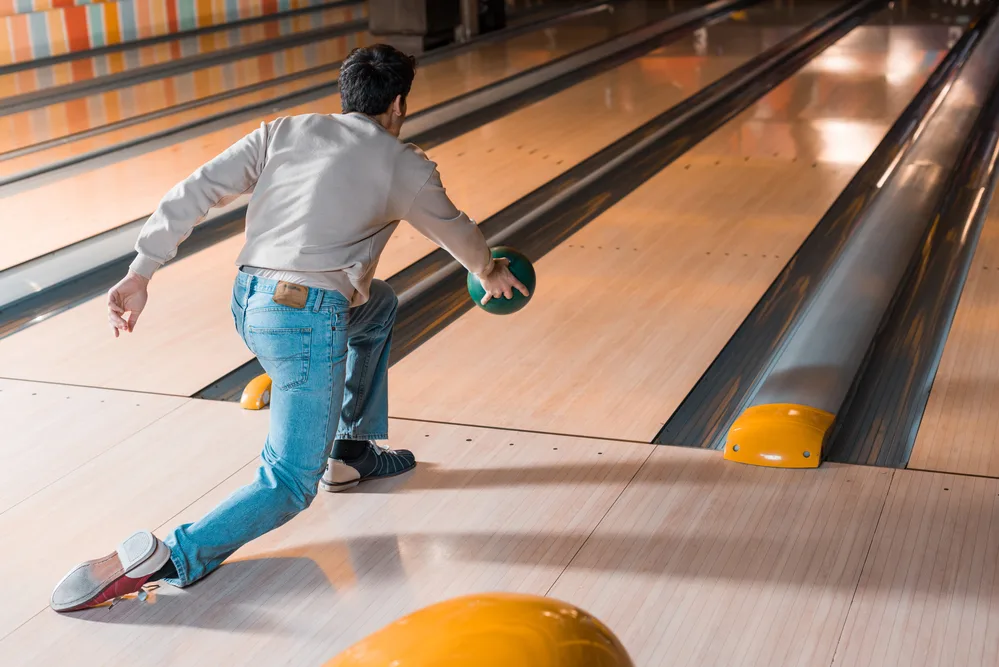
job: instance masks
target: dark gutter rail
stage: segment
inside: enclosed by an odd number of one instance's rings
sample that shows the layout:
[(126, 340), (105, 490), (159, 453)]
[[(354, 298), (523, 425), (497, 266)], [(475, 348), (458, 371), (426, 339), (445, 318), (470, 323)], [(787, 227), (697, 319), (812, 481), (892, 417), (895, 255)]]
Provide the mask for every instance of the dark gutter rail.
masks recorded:
[(900, 468), (907, 465), (972, 261), (999, 175), (999, 86), (997, 82), (965, 146), (965, 150), (949, 189), (914, 257), (906, 280), (900, 285), (890, 309), (830, 435), (828, 460)]
[(722, 449), (729, 428), (746, 407), (772, 367), (803, 314), (807, 311), (847, 242), (869, 209), (876, 196), (904, 153), (911, 147), (938, 98), (957, 78), (998, 11), (994, 4), (959, 39), (890, 129), (879, 145), (809, 235), (735, 333), (655, 437), (653, 443), (713, 449)]

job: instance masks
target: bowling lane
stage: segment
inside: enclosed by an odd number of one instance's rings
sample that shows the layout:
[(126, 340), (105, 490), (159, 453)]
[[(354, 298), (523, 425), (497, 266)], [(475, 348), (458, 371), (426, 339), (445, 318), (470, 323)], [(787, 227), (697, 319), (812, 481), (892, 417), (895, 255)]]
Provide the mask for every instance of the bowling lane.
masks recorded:
[(994, 477), (999, 477), (999, 419), (995, 408), (999, 394), (996, 379), (999, 374), (999, 266), (999, 199), (994, 196), (945, 347), (908, 464), (910, 468)]
[(515, 316), (495, 317), (475, 309), (397, 364), (390, 372), (391, 414), (395, 417), (649, 442), (699, 378), (923, 82), (947, 46), (947, 27), (917, 29), (869, 24), (856, 29), (797, 74), (537, 262), (538, 284), (532, 304)]
[[(300, 90), (334, 80), (337, 72), (326, 71), (298, 79), (283, 86), (271, 86), (254, 94), (249, 91), (233, 97), (242, 89), (340, 61), (356, 46), (373, 43), (370, 34), (363, 31), (274, 52), (148, 81), (0, 117), (0, 175), (5, 176), (97, 148), (114, 144), (199, 117)], [(70, 141), (78, 134), (183, 105), (188, 106), (199, 100), (206, 103), (186, 114), (180, 113), (159, 119), (142, 128), (129, 128), (125, 131), (100, 135), (88, 141), (76, 141), (13, 160), (9, 153), (57, 140)], [(227, 93), (231, 95), (224, 101), (208, 105), (209, 99)], [(300, 16), (288, 20), (307, 21), (311, 16)]]
[[(750, 13), (749, 23), (726, 22), (709, 28), (705, 53), (693, 38), (670, 45), (516, 112), (429, 151), (440, 165), (445, 184), (457, 203), (477, 219), (482, 220), (769, 47), (795, 30), (794, 24), (774, 29), (764, 26), (771, 11), (762, 9)], [(103, 299), (93, 300), (0, 341), (0, 366), (3, 376), (190, 396), (252, 358), (233, 331), (227, 305), (235, 270), (233, 263), (243, 239), (232, 238), (164, 268), (154, 282), (152, 299), (134, 335), (114, 340), (106, 329)], [(376, 275), (388, 277), (435, 247), (406, 225), (401, 225), (388, 245)], [(802, 24), (815, 16), (801, 16)]]
[[(301, 91), (334, 81), (338, 73), (331, 66), (344, 58), (353, 47), (374, 43), (370, 33), (361, 31), (189, 72), (49, 105), (44, 107), (0, 117), (0, 178), (44, 166), (98, 149), (103, 149), (233, 109)], [(581, 16), (563, 21), (554, 37), (555, 47), (549, 51), (536, 50), (537, 59), (529, 66), (537, 65), (564, 54), (563, 37), (572, 27), (592, 25), (595, 19)], [(633, 11), (622, 15), (615, 25), (622, 31), (636, 27), (643, 18)], [(291, 76), (301, 76), (293, 81), (279, 83), (274, 80)], [(300, 16), (289, 20), (309, 21), (311, 16)], [(591, 46), (584, 41), (579, 41), (576, 48)], [(543, 14), (553, 16), (554, 9)], [(605, 23), (609, 17), (602, 11)]]
[[(151, 214), (165, 191), (264, 121), (281, 116), (303, 113), (335, 113), (340, 111), (339, 94), (326, 97), (223, 128), (135, 156), (100, 165), (81, 173), (24, 189), (17, 184), (0, 192), (0, 201), (5, 214), (0, 223), (0, 233), (13, 240), (0, 248), (0, 270)], [(489, 43), (419, 69), (409, 103), (411, 111), (418, 111), (526, 70), (560, 56), (614, 36), (626, 30), (689, 8), (693, 3), (648, 6), (641, 0), (632, 0), (617, 7), (613, 14), (593, 14), (576, 21), (498, 42)], [(33, 224), (27, 228), (18, 221), (31, 219)]]
[(312, 30), (329, 27), (366, 18), (367, 8), (365, 2), (333, 2), (318, 11), (289, 16), (277, 15), (271, 20), (166, 40), (153, 44), (132, 46), (101, 55), (85, 56), (51, 64), (0, 73), (0, 106), (6, 98), (157, 65), (179, 59), (218, 52), (227, 49), (244, 46)]

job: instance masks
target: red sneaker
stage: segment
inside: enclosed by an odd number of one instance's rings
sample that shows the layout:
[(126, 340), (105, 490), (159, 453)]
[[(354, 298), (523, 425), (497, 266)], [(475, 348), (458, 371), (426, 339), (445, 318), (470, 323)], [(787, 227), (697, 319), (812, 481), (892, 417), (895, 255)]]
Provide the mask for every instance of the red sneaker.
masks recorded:
[(160, 540), (147, 531), (141, 531), (132, 535), (119, 545), (116, 551), (102, 558), (82, 563), (69, 572), (56, 586), (51, 596), (50, 607), (57, 612), (70, 612), (95, 607), (110, 601), (112, 605), (121, 597), (141, 591), (152, 575), (162, 568), (170, 558), (169, 548)]

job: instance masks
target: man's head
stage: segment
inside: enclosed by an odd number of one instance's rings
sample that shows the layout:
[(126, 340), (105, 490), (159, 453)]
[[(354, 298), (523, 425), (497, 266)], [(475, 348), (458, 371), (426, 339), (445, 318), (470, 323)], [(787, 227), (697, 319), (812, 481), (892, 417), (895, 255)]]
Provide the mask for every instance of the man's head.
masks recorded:
[(415, 74), (416, 60), (390, 46), (380, 44), (353, 50), (344, 61), (340, 69), (339, 82), (342, 109), (344, 113), (362, 113), (375, 119), (389, 131), (398, 136), (406, 114), (406, 98), (410, 91)]

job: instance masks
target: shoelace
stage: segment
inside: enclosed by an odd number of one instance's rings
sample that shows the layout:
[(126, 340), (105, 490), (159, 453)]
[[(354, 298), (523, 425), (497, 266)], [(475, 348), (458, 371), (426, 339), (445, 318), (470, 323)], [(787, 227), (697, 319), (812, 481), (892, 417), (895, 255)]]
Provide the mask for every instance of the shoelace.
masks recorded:
[(390, 447), (386, 445), (382, 445), (374, 441), (369, 441), (369, 443), (372, 447), (373, 451), (376, 456), (380, 456), (386, 454), (396, 454)]
[[(149, 597), (149, 593), (158, 589), (159, 583), (145, 584), (138, 592), (136, 597), (141, 602), (146, 603)], [(125, 599), (123, 595), (112, 599), (110, 605), (106, 608), (110, 611), (119, 601)]]

